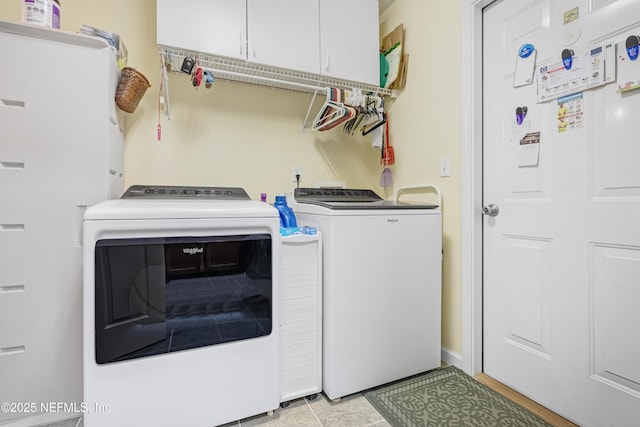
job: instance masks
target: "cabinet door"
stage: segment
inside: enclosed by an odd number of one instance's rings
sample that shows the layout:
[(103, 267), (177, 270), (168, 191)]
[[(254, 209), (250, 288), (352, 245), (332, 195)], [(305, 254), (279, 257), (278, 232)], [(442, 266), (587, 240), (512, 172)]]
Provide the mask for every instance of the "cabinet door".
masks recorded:
[(319, 0), (247, 0), (248, 20), (248, 60), (252, 62), (318, 74), (319, 70)]
[(157, 0), (157, 41), (159, 45), (235, 58), (246, 59), (246, 2), (242, 0)]
[(378, 0), (320, 0), (321, 74), (327, 76), (375, 85), (379, 86), (379, 11)]
[[(81, 36), (58, 33), (38, 26), (25, 26), (2, 22), (0, 26), (0, 51), (13, 61), (0, 60), (0, 199), (0, 224), (5, 225), (0, 232), (0, 393), (3, 402), (82, 402), (82, 267), (83, 251), (81, 233), (84, 208), (106, 199), (110, 170), (122, 155), (123, 141), (114, 122), (113, 100), (116, 86), (109, 86), (110, 70), (117, 69), (115, 58), (107, 47), (98, 48)], [(38, 425), (43, 421), (25, 408), (24, 412), (0, 411), (0, 425), (24, 425)], [(68, 58), (73, 58), (75, 73), (69, 73)], [(42, 63), (46, 63), (46, 79), (42, 78)]]

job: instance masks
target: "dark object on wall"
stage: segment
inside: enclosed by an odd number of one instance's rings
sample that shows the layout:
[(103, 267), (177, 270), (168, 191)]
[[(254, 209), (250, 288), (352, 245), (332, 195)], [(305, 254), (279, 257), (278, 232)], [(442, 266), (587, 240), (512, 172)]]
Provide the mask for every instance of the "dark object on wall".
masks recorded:
[(564, 49), (561, 54), (562, 60), (564, 67), (567, 71), (572, 69), (574, 51), (570, 49)]
[(628, 56), (631, 61), (635, 61), (638, 58), (640, 45), (640, 37), (636, 35), (630, 35), (626, 40), (626, 48)]
[(181, 67), (181, 71), (187, 74), (191, 74), (192, 71), (194, 66), (194, 61), (193, 59), (189, 57), (185, 57), (183, 61), (183, 63)]

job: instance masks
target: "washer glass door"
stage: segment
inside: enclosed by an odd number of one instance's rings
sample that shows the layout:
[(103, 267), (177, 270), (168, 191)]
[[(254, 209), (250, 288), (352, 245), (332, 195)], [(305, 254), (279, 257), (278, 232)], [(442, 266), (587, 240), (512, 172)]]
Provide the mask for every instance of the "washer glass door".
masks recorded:
[(252, 235), (98, 240), (95, 250), (95, 322), (96, 328), (95, 355), (97, 364), (102, 364), (270, 335), (272, 330), (272, 307), (271, 236), (267, 234)]

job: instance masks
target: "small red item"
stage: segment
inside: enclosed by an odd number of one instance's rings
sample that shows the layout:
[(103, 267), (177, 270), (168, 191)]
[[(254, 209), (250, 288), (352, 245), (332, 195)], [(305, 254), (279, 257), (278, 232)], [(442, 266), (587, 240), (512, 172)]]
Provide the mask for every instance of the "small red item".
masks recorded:
[(387, 112), (387, 120), (385, 124), (385, 133), (383, 153), (382, 155), (381, 162), (382, 165), (393, 165), (395, 161), (394, 149), (391, 145), (389, 137), (389, 116)]
[(194, 86), (199, 87), (201, 84), (203, 76), (203, 69), (200, 67), (198, 67), (195, 74), (194, 78), (194, 82), (195, 82)]

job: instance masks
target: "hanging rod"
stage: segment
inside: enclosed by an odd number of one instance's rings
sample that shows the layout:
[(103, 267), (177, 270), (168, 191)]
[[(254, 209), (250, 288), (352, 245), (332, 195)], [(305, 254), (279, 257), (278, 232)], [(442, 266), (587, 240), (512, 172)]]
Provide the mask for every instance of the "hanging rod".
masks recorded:
[(208, 70), (214, 73), (214, 77), (218, 79), (249, 83), (254, 83), (259, 84), (261, 81), (265, 86), (272, 87), (279, 87), (283, 89), (297, 90), (305, 92), (312, 92), (323, 87), (319, 85), (314, 86), (309, 84), (299, 83), (292, 81), (284, 81), (268, 77), (256, 75), (257, 76), (248, 76), (244, 73), (231, 71), (221, 70), (205, 66), (200, 66), (204, 71)]
[(245, 61), (221, 57), (167, 47), (160, 47), (160, 52), (171, 66), (172, 71), (180, 72), (181, 65), (185, 57), (193, 58), (198, 65), (213, 72), (215, 78), (225, 80), (277, 88), (308, 93), (314, 93), (318, 90), (328, 87), (334, 87), (347, 90), (358, 89), (366, 93), (373, 93), (382, 96), (397, 97), (397, 91), (357, 82), (332, 78), (319, 75), (252, 63)]

